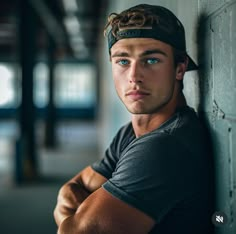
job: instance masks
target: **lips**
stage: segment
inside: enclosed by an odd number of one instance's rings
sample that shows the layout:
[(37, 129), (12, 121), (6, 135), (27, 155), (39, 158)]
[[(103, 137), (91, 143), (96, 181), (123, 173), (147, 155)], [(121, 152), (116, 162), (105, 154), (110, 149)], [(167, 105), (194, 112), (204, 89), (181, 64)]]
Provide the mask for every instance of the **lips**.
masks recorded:
[(142, 99), (149, 95), (149, 93), (145, 91), (139, 90), (130, 90), (132, 91), (128, 91), (126, 94), (126, 96), (127, 96), (133, 100), (137, 100)]

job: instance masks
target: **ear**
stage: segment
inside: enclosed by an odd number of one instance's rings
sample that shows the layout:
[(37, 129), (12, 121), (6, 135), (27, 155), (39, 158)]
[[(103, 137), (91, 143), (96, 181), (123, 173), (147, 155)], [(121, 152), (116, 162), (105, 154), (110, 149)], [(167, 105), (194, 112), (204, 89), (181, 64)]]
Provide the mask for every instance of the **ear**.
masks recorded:
[(184, 75), (186, 71), (188, 64), (189, 61), (187, 57), (186, 57), (185, 61), (177, 64), (176, 73), (176, 79), (179, 80), (183, 80)]

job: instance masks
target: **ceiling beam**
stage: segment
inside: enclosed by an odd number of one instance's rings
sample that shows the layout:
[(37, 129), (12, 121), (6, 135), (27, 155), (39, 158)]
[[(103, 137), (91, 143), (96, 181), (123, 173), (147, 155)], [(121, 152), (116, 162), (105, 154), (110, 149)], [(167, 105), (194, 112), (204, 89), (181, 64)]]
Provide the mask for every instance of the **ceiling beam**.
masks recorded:
[(55, 43), (59, 45), (66, 44), (66, 35), (61, 25), (56, 18), (47, 5), (46, 5), (44, 0), (39, 0), (41, 1), (35, 0), (29, 0), (29, 1), (31, 5), (35, 10), (42, 22), (47, 31), (51, 37), (55, 42)]

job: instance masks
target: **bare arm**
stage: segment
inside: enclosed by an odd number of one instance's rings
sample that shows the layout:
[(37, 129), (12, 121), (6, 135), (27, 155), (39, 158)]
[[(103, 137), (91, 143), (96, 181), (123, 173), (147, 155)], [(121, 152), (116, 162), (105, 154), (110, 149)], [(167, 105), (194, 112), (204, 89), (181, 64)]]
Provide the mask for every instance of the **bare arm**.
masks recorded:
[(76, 234), (78, 233), (83, 234), (93, 234), (97, 233), (108, 234), (112, 233), (115, 234), (130, 234), (128, 233), (137, 234), (147, 234), (154, 227), (155, 221), (150, 217), (144, 213), (116, 198), (102, 188), (99, 188), (86, 199), (77, 210), (75, 214), (65, 219), (59, 227), (58, 234), (67, 234), (65, 233)]
[(57, 204), (54, 211), (54, 217), (56, 222), (58, 226), (67, 218), (74, 215), (78, 208), (82, 203), (88, 196), (99, 188), (100, 188), (102, 184), (106, 182), (107, 179), (98, 173), (94, 171), (91, 167), (87, 167), (77, 175), (65, 184), (64, 184), (60, 190), (58, 195)]

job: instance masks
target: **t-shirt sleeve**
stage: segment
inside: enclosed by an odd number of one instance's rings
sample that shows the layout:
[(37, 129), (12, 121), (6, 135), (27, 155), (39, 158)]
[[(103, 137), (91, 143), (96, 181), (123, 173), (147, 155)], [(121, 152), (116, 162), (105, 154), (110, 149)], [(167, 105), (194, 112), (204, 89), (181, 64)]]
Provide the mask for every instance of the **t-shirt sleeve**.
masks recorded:
[(101, 160), (97, 161), (91, 165), (92, 169), (94, 170), (108, 179), (112, 177), (112, 174), (116, 166), (116, 164), (118, 160), (118, 158), (116, 154), (113, 150), (112, 143), (106, 151), (104, 156)]
[(168, 136), (156, 136), (150, 135), (136, 140), (123, 152), (110, 179), (102, 187), (114, 196), (128, 204), (140, 210), (148, 215), (158, 222), (160, 222), (165, 215), (171, 209), (189, 193), (191, 189), (185, 193), (185, 187), (186, 183), (191, 183), (193, 173), (189, 164), (190, 163), (195, 163), (187, 158), (188, 153), (181, 147), (180, 147), (176, 140)]
[(102, 175), (108, 179), (110, 179), (116, 167), (123, 150), (124, 150), (129, 143), (134, 137), (132, 131), (132, 127), (131, 123), (128, 123), (128, 124), (119, 129), (119, 130), (116, 135), (113, 139), (112, 142), (108, 148), (106, 149), (104, 157), (91, 165), (91, 166), (94, 170)]

